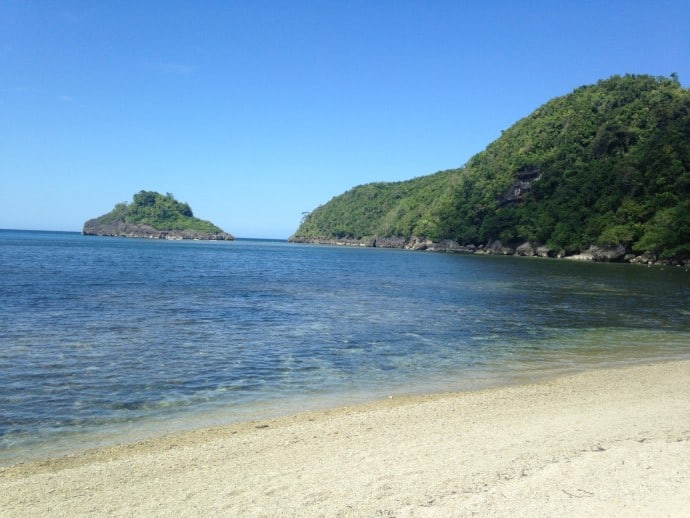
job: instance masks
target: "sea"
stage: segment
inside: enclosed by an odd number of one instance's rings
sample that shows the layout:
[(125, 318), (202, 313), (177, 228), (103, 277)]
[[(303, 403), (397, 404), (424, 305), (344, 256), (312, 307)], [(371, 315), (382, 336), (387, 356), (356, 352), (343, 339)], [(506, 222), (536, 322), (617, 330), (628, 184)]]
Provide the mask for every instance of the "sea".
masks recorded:
[(78, 233), (0, 230), (0, 464), (8, 464), (193, 429), (414, 394), (470, 390), (533, 381), (560, 374), (599, 368), (690, 358), (690, 273), (686, 268), (580, 262), (562, 260), (294, 244), (280, 241), (242, 239), (231, 242), (173, 241), (84, 236)]

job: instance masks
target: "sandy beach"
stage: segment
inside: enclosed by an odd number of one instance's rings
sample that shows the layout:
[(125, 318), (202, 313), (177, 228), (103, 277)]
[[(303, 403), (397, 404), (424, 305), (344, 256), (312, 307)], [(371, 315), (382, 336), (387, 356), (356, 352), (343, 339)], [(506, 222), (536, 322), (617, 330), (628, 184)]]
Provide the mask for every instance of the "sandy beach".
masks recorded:
[(690, 516), (690, 360), (586, 372), (537, 383), (472, 392), (391, 399), (366, 405), (305, 413), (283, 418), (191, 432), (49, 460), (26, 463), (0, 469), (0, 516), (398, 516)]

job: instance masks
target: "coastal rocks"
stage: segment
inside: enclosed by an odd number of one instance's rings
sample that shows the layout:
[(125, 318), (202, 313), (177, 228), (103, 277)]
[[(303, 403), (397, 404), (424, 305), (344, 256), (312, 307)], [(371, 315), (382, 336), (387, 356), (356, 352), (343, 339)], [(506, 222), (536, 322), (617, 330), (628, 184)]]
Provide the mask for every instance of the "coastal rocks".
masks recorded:
[(627, 254), (626, 250), (623, 245), (617, 244), (619, 245), (605, 246), (607, 247), (591, 246), (578, 254), (564, 257), (571, 260), (580, 260), (600, 262), (622, 262)]
[(594, 246), (590, 248), (593, 260), (599, 262), (622, 262), (627, 252), (623, 245), (619, 244), (605, 247), (600, 247)]
[(406, 239), (401, 237), (378, 237), (373, 240), (372, 247), (383, 248), (405, 248)]
[(515, 251), (516, 255), (523, 256), (536, 256), (536, 250), (533, 244), (529, 242), (525, 242), (517, 247)]
[(526, 257), (555, 257), (555, 252), (547, 246), (534, 242), (524, 242), (514, 248), (510, 246), (506, 246), (499, 240), (491, 242), (484, 247), (479, 247), (474, 250), (478, 253), (500, 255), (514, 255)]
[(483, 250), (484, 253), (492, 254), (497, 255), (515, 255), (515, 249), (508, 246), (504, 246), (500, 240), (496, 240), (486, 246)]
[(406, 244), (404, 248), (408, 250), (426, 250), (433, 246), (434, 242), (429, 239), (421, 239), (413, 236)]
[(386, 241), (382, 239), (379, 243), (379, 238), (362, 239), (350, 238), (337, 238), (333, 239), (313, 237), (298, 237), (292, 236), (287, 241), (291, 243), (327, 245), (348, 246), (369, 247), (394, 248), (402, 248), (402, 246), (394, 246), (392, 242), (391, 242), (390, 246), (384, 246)]
[(555, 255), (554, 251), (548, 247), (543, 245), (542, 246), (538, 246), (536, 249), (536, 256), (544, 258), (549, 257), (554, 257)]
[(433, 243), (426, 249), (430, 251), (447, 252), (469, 252), (468, 248), (462, 246), (455, 241), (449, 239), (445, 239), (435, 243)]
[(562, 258), (574, 261), (592, 261), (593, 259), (592, 253), (588, 249), (577, 254), (569, 255), (570, 256), (563, 255), (559, 255), (559, 258)]
[(413, 238), (406, 242), (404, 249), (411, 250), (422, 250), (432, 252), (461, 253), (475, 253), (478, 248), (473, 245), (464, 246), (453, 240), (449, 239), (444, 239), (437, 242), (427, 239)]
[(491, 241), (485, 245), (476, 246), (472, 244), (462, 245), (452, 239), (444, 239), (436, 242), (426, 238), (382, 237), (359, 239), (346, 238), (338, 239), (306, 238), (293, 236), (288, 241), (297, 243), (403, 249), (414, 251), (492, 255), (515, 255), (525, 257), (553, 258), (555, 257), (578, 261), (609, 262), (625, 262), (636, 264), (682, 266), (690, 267), (690, 258), (679, 260), (672, 260), (660, 259), (650, 251), (638, 256), (632, 254), (621, 244), (602, 247), (593, 245), (578, 253), (570, 255), (563, 253), (558, 253), (549, 247), (536, 242), (524, 242), (514, 248), (503, 244), (500, 240)]
[(653, 264), (656, 262), (657, 258), (655, 254), (651, 252), (646, 252), (639, 256), (635, 257), (629, 261), (634, 264)]
[(138, 238), (177, 240), (214, 240), (225, 241), (234, 240), (233, 236), (225, 232), (207, 233), (191, 230), (158, 230), (148, 225), (120, 222), (109, 224), (100, 222), (96, 219), (87, 221), (84, 225), (82, 233), (85, 235)]

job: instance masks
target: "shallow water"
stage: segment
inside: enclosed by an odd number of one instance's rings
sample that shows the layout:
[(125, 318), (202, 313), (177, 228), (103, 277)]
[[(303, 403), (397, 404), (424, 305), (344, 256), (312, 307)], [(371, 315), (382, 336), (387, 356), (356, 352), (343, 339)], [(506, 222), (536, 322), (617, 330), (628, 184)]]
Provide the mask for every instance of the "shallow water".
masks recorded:
[(0, 231), (0, 381), (0, 461), (54, 453), (129, 437), (249, 419), (400, 394), (478, 388), (591, 368), (690, 356), (690, 273), (681, 268), (652, 268), (536, 259), (425, 253), (391, 250), (295, 245), (277, 241), (189, 242), (90, 237), (72, 233)]

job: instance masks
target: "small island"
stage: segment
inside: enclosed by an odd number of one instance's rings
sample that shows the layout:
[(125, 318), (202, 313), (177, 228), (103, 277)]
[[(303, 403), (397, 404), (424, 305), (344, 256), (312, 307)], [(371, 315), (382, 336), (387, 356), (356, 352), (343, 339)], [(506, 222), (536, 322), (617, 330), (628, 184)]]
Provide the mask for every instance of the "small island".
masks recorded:
[(233, 236), (210, 222), (194, 217), (191, 207), (187, 203), (179, 202), (169, 193), (162, 195), (156, 192), (143, 190), (134, 195), (132, 203), (118, 203), (111, 212), (85, 222), (82, 233), (86, 235), (127, 237), (177, 240), (187, 239), (198, 240), (234, 240)]

